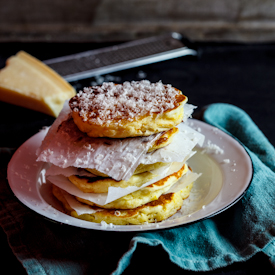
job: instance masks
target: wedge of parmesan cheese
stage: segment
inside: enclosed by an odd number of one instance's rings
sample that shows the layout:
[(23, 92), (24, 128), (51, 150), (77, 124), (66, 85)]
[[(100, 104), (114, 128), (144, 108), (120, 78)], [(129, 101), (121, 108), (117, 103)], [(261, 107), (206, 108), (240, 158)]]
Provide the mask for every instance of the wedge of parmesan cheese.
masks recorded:
[(57, 117), (61, 110), (65, 101), (69, 99), (75, 95), (75, 89), (59, 75), (45, 64), (22, 50), (14, 56), (8, 58), (6, 65), (0, 72), (0, 100), (9, 103), (45, 113), (52, 116)]

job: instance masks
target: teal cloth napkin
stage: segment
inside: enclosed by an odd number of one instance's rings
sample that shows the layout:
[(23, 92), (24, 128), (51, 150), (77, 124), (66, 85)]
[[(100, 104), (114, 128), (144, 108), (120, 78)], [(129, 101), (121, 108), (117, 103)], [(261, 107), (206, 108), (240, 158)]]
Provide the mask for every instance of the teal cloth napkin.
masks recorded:
[[(220, 128), (241, 142), (249, 154), (253, 162), (254, 172), (252, 183), (245, 195), (240, 201), (227, 210), (211, 218), (188, 225), (176, 228), (138, 233), (132, 232), (113, 232), (90, 230), (53, 222), (46, 219), (20, 203), (9, 188), (6, 178), (6, 166), (13, 150), (0, 149), (0, 224), (6, 235), (13, 252), (28, 274), (34, 275), (47, 274), (61, 275), (88, 274), (122, 274), (125, 269), (136, 261), (134, 255), (140, 255), (140, 251), (144, 252), (144, 245), (146, 250), (165, 252), (163, 261), (171, 262), (184, 269), (194, 271), (205, 271), (227, 266), (235, 262), (246, 261), (258, 252), (269, 258), (275, 269), (275, 155), (274, 149), (259, 129), (245, 112), (235, 106), (224, 104), (213, 104), (208, 107), (204, 113), (203, 118), (206, 122)], [(105, 264), (101, 263), (104, 258)], [(165, 262), (161, 263), (165, 267)]]
[(203, 120), (208, 123), (226, 132), (238, 140), (244, 146), (251, 157), (254, 169), (253, 179), (250, 187), (242, 199), (235, 205), (226, 211), (214, 217), (189, 225), (162, 231), (149, 232), (137, 234), (131, 241), (129, 250), (123, 256), (120, 260), (117, 268), (113, 273), (113, 275), (121, 274), (126, 267), (130, 264), (131, 258), (140, 243), (146, 244), (150, 246), (155, 246), (159, 245), (163, 247), (171, 261), (184, 269), (195, 271), (206, 271), (226, 266), (235, 262), (245, 261), (254, 255), (259, 252), (266, 253), (275, 269), (275, 153), (274, 148), (251, 119), (243, 110), (231, 105), (218, 103), (211, 105), (206, 109), (203, 115)]

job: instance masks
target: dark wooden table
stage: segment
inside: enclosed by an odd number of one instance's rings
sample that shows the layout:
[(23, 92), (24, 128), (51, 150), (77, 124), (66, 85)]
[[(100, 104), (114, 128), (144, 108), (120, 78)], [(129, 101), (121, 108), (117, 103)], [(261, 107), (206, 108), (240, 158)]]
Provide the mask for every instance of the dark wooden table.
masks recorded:
[[(165, 83), (169, 83), (181, 90), (189, 99), (189, 103), (199, 106), (194, 116), (199, 116), (201, 110), (210, 103), (221, 102), (233, 104), (247, 112), (274, 146), (275, 144), (275, 129), (274, 125), (275, 111), (275, 44), (234, 44), (201, 43), (197, 44), (199, 56), (190, 58), (184, 57), (110, 74), (118, 83), (128, 80), (138, 80), (145, 78), (153, 82), (161, 80)], [(0, 125), (0, 147), (16, 148), (44, 126), (52, 124), (54, 118), (22, 108), (0, 102), (0, 112), (1, 116)], [(22, 43), (2, 43), (0, 47), (0, 68), (4, 66), (6, 58), (23, 49), (41, 60), (87, 50), (107, 45), (91, 44), (72, 44)], [(160, 262), (163, 260), (167, 263), (167, 256), (165, 252), (160, 252), (153, 247), (149, 253), (144, 244), (133, 257), (131, 266), (126, 270), (125, 274), (147, 274), (158, 273), (162, 271), (163, 266), (151, 265), (156, 261)], [(265, 274), (274, 274), (274, 270), (265, 255), (259, 254), (246, 262), (234, 264), (224, 268), (209, 272), (206, 274), (252, 274), (257, 267), (265, 268)], [(0, 235), (1, 246), (0, 250), (3, 254), (1, 258), (1, 269), (6, 267), (10, 274), (24, 274), (24, 269), (13, 254), (8, 244), (5, 233), (1, 230)], [(77, 89), (99, 80), (93, 78), (72, 83)], [(167, 264), (170, 274), (177, 274), (183, 271), (173, 264)], [(144, 268), (148, 264), (148, 273), (144, 273)], [(184, 270), (184, 274), (189, 274), (193, 273)], [(144, 260), (140, 263), (141, 256)]]

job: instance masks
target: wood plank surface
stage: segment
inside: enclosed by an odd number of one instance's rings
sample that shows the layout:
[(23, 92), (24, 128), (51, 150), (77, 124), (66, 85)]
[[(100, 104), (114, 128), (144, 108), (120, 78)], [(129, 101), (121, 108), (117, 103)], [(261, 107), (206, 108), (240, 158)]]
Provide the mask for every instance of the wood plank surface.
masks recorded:
[(126, 41), (172, 31), (182, 32), (192, 40), (199, 41), (227, 41), (266, 42), (275, 40), (275, 2), (271, 0), (171, 0), (62, 0), (8, 0), (0, 0), (0, 42), (9, 42), (13, 41), (30, 42), (97, 42)]

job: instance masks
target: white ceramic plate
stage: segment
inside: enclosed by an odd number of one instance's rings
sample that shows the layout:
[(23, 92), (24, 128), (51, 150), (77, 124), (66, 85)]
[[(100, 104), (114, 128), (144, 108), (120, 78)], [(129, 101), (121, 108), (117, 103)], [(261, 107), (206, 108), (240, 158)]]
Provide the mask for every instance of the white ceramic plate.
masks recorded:
[(36, 163), (36, 151), (47, 132), (44, 130), (36, 134), (23, 144), (15, 153), (8, 166), (8, 180), (11, 188), (17, 198), (29, 208), (45, 217), (57, 222), (83, 228), (100, 230), (121, 231), (137, 231), (163, 229), (182, 225), (194, 222), (210, 217), (227, 209), (239, 200), (243, 195), (249, 186), (252, 179), (253, 171), (251, 159), (243, 147), (234, 139), (220, 130), (200, 121), (191, 118), (188, 125), (202, 132), (205, 136), (205, 143), (202, 148), (197, 148), (197, 153), (189, 160), (189, 164), (195, 173), (202, 173), (202, 175), (196, 182), (188, 199), (185, 200), (182, 209), (174, 216), (163, 222), (143, 225), (129, 225), (119, 226), (99, 224), (80, 220), (67, 215), (63, 213), (60, 203), (55, 199), (51, 193), (51, 184), (45, 180), (43, 172), (48, 164)]

